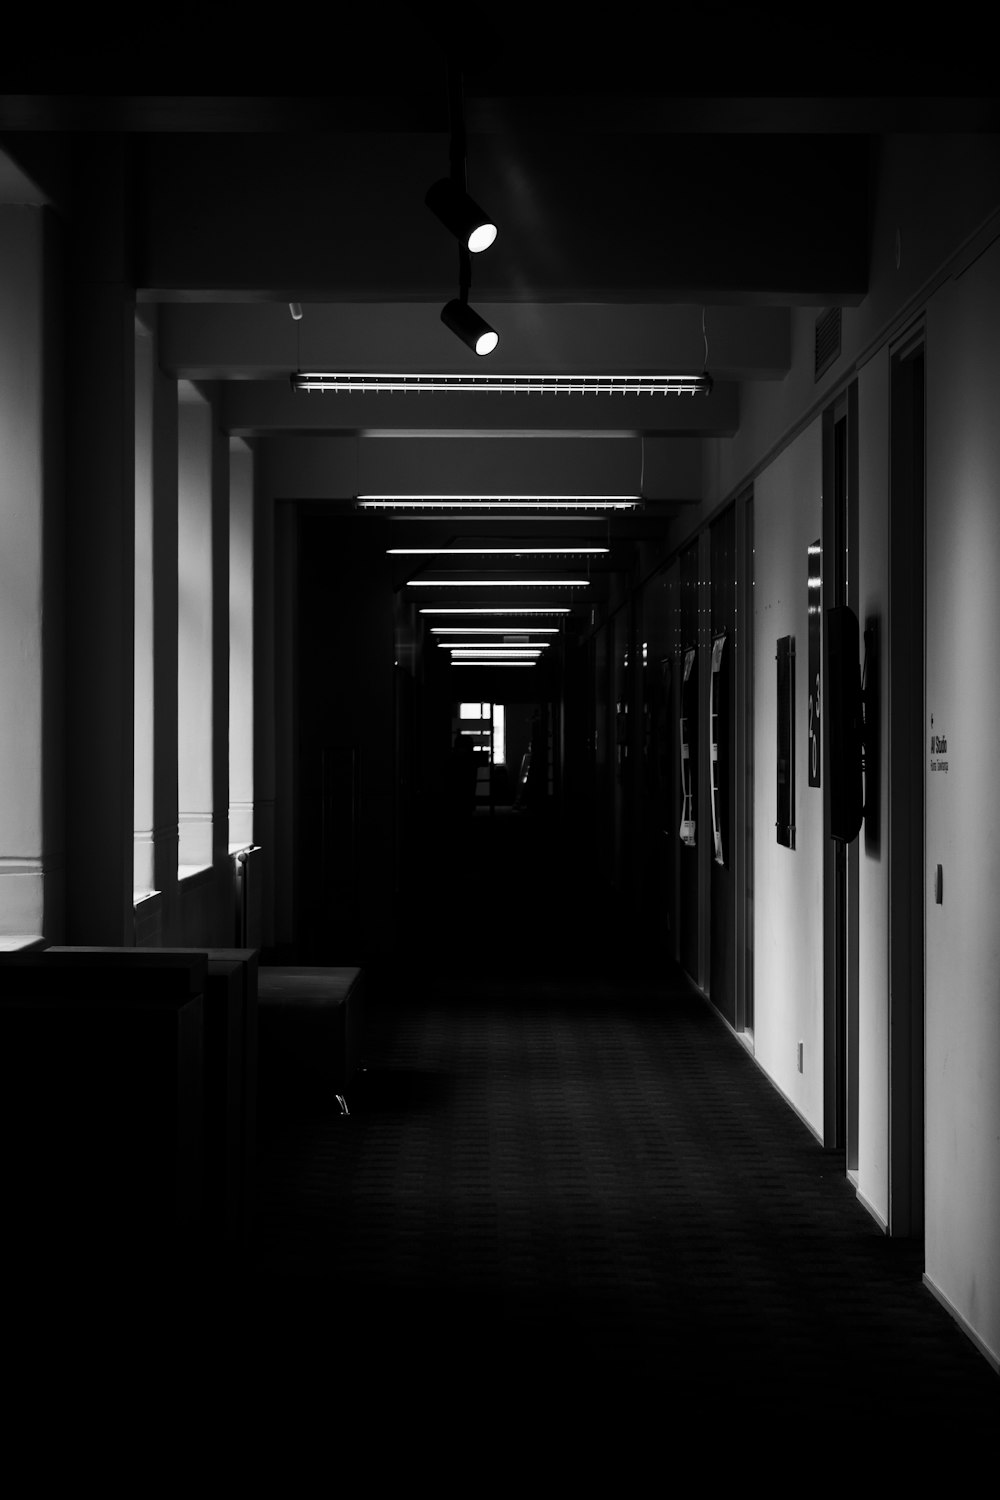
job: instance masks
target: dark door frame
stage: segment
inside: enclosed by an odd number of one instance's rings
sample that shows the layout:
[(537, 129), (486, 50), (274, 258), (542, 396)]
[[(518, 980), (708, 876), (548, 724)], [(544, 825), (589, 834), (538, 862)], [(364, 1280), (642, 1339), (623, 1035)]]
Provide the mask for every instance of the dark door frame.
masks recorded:
[(737, 601), (734, 640), (736, 668), (734, 745), (735, 751), (734, 804), (732, 821), (736, 895), (736, 1030), (752, 1040), (754, 1023), (753, 964), (754, 960), (753, 925), (754, 798), (753, 791), (754, 762), (753, 601), (754, 557), (753, 486), (737, 496), (735, 516), (735, 553), (737, 565)]
[[(859, 979), (858, 906), (858, 839), (847, 844), (830, 836), (830, 780), (826, 752), (830, 737), (825, 733), (821, 780), (824, 816), (824, 1097), (823, 1144), (829, 1150), (843, 1150), (848, 1172), (858, 1165), (858, 1007)], [(858, 611), (858, 381), (853, 381), (822, 414), (822, 611), (841, 604)]]
[(889, 1046), (889, 1234), (922, 1238), (924, 1222), (924, 1030), (925, 628), (925, 405), (924, 330), (922, 325), (890, 349), (890, 409), (888, 710)]

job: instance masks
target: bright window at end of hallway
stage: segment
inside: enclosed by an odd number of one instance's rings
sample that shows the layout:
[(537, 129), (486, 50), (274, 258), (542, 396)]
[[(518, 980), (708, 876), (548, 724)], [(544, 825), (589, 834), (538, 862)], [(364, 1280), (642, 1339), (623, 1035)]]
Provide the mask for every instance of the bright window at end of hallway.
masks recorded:
[[(503, 766), (506, 762), (505, 719), (505, 708), (503, 704), (484, 702), (460, 703), (459, 712), (460, 720), (476, 722), (483, 725), (482, 735), (492, 734), (492, 763)], [(485, 752), (489, 747), (483, 743), (482, 748)]]
[(493, 736), (493, 764), (498, 765), (504, 765), (506, 760), (505, 743), (505, 709), (504, 704), (493, 704), (492, 724)]

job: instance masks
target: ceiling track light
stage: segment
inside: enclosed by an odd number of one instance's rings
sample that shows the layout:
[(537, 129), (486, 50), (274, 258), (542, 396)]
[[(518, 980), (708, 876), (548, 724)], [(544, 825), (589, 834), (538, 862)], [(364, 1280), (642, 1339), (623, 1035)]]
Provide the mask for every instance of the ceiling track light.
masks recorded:
[(488, 355), (496, 348), (499, 338), (497, 332), (460, 296), (448, 302), (441, 310), (441, 321), (455, 334), (478, 356)]
[(485, 356), (493, 352), (499, 341), (498, 333), (468, 304), (471, 281), (471, 256), (488, 248), (496, 238), (497, 230), (494, 222), (469, 195), (467, 183), (467, 156), (462, 79), (456, 60), (452, 57), (448, 64), (449, 121), (450, 125), (450, 176), (431, 185), (425, 196), (425, 203), (457, 238), (459, 259), (459, 296), (447, 303), (441, 312), (441, 321), (478, 356)]
[(487, 249), (496, 239), (497, 229), (490, 217), (471, 197), (468, 193), (453, 180), (446, 178), (434, 183), (424, 198), (427, 206), (470, 253), (477, 254)]

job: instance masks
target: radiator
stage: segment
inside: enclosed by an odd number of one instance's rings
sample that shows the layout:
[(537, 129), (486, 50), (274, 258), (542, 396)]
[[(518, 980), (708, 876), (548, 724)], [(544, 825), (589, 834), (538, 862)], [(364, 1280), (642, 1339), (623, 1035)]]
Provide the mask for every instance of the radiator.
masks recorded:
[(262, 939), (262, 847), (252, 845), (238, 851), (233, 855), (234, 873), (234, 946), (242, 948), (260, 948)]
[(136, 947), (157, 947), (163, 944), (162, 898), (160, 892), (151, 891), (135, 894), (133, 902), (134, 943)]

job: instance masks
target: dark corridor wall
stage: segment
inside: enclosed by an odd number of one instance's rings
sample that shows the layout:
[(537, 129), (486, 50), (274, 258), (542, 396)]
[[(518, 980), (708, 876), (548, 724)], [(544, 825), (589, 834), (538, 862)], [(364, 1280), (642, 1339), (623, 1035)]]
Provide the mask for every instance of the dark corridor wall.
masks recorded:
[(304, 507), (299, 508), (292, 711), (298, 734), (294, 758), (295, 892), (295, 943), (299, 962), (365, 963), (374, 961), (392, 932), (395, 882), (394, 633), (392, 583), (383, 524), (371, 517), (331, 517)]

